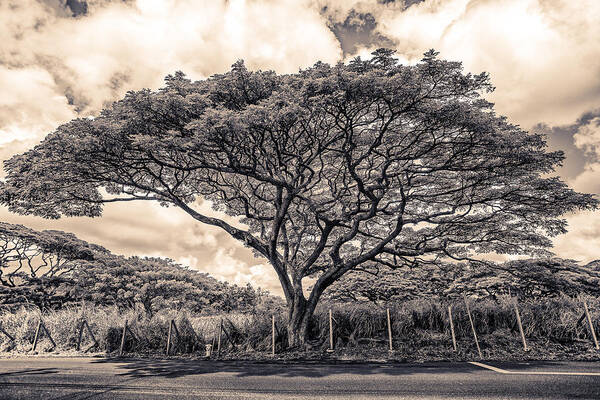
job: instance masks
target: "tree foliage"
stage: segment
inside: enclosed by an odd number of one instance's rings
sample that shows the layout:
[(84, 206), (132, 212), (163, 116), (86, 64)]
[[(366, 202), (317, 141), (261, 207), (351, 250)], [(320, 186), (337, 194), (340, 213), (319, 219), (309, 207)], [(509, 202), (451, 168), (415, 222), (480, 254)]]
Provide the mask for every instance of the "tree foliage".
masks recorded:
[[(1, 189), (1, 202), (15, 212), (53, 218), (78, 215), (100, 216), (104, 203), (147, 200), (181, 208), (197, 221), (219, 227), (269, 261), (279, 277), (290, 311), (289, 331), (292, 343), (302, 342), (309, 320), (324, 289), (357, 267), (414, 265), (450, 259), (465, 260), (478, 253), (525, 254), (548, 257), (549, 238), (567, 230), (561, 215), (574, 210), (596, 208), (598, 203), (592, 196), (574, 192), (556, 177), (548, 177), (564, 158), (563, 152), (547, 152), (543, 135), (527, 133), (494, 112), (493, 105), (481, 97), (493, 89), (486, 74), (464, 74), (461, 63), (441, 60), (430, 50), (417, 65), (399, 65), (390, 50), (379, 49), (370, 60), (355, 59), (347, 64), (328, 65), (320, 62), (295, 74), (279, 75), (271, 71), (250, 71), (238, 61), (229, 72), (192, 83), (181, 72), (166, 77), (166, 86), (154, 92), (146, 89), (130, 93), (105, 109), (96, 118), (76, 119), (59, 127), (38, 146), (5, 162), (7, 177)], [(211, 201), (216, 210), (240, 220), (240, 225), (217, 213), (202, 213), (196, 205), (199, 198)], [(304, 296), (303, 278), (316, 279), (310, 295)]]

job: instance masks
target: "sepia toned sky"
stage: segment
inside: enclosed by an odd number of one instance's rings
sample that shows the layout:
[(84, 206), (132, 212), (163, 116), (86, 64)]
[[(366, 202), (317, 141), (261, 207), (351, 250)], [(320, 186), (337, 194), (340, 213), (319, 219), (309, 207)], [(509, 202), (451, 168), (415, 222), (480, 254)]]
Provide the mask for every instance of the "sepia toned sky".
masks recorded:
[[(104, 105), (123, 96), (129, 90), (161, 87), (164, 76), (179, 69), (195, 80), (226, 71), (237, 59), (244, 59), (250, 69), (272, 69), (280, 73), (293, 73), (318, 61), (333, 63), (369, 53), (380, 46), (394, 48), (402, 62), (415, 63), (430, 47), (440, 52), (440, 57), (463, 62), (469, 72), (488, 71), (497, 90), (487, 98), (496, 103), (496, 110), (525, 129), (546, 132), (550, 149), (564, 149), (567, 159), (558, 174), (578, 191), (600, 194), (600, 4), (598, 0), (414, 0), (406, 1), (362, 0), (1, 0), (0, 11), (0, 161), (29, 148), (62, 123), (78, 116), (96, 115)], [(59, 229), (73, 232), (82, 239), (103, 245), (117, 254), (166, 256), (236, 284), (249, 282), (280, 294), (276, 278), (269, 267), (218, 229), (200, 225), (179, 210), (142, 202), (107, 205), (102, 218), (66, 218), (54, 220), (17, 216), (0, 207), (0, 221), (22, 223), (37, 229)], [(554, 240), (556, 255), (585, 262), (600, 258), (600, 212), (568, 215), (570, 232)]]

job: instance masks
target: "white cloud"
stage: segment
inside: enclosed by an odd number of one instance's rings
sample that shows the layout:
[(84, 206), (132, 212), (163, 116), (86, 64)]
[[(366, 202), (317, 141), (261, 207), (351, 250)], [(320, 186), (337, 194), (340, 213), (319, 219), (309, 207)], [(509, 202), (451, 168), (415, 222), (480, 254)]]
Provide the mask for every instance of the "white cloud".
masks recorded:
[(584, 192), (600, 194), (600, 117), (594, 117), (585, 124), (580, 126), (577, 131), (573, 136), (575, 146), (584, 151), (588, 162), (584, 165), (584, 169), (580, 174), (569, 180), (569, 184), (576, 190)]
[(591, 163), (585, 165), (583, 172), (568, 182), (571, 187), (577, 191), (587, 193), (591, 193), (600, 194), (600, 163)]
[(600, 246), (598, 238), (600, 237), (600, 212), (583, 212), (576, 215), (572, 215), (567, 219), (569, 224), (569, 232), (554, 239), (554, 247), (553, 251), (559, 256), (563, 258), (569, 258), (586, 263), (595, 260), (600, 259)]
[(61, 95), (51, 75), (44, 69), (37, 67), (14, 69), (0, 65), (0, 84), (3, 94), (0, 98), (0, 147), (15, 141), (26, 141), (30, 142), (40, 138), (54, 128), (57, 121), (69, 120), (75, 116), (67, 102), (65, 96)]
[(472, 72), (488, 71), (498, 90), (489, 97), (497, 104), (497, 110), (527, 128), (540, 121), (555, 125), (570, 123), (582, 113), (597, 106), (600, 101), (600, 38), (600, 2), (593, 0), (576, 1), (554, 0), (427, 0), (400, 13), (397, 9), (380, 7), (378, 11), (379, 32), (396, 41), (399, 53), (409, 57), (420, 58), (423, 52), (431, 48), (438, 50), (443, 58), (463, 61), (466, 69)]
[(127, 90), (160, 87), (165, 75), (181, 69), (195, 79), (226, 71), (237, 59), (244, 58), (250, 68), (274, 69), (280, 72), (294, 72), (319, 60), (334, 62), (341, 56), (339, 44), (316, 10), (304, 7), (296, 1), (243, 1), (141, 0), (134, 4), (115, 2), (96, 7), (90, 16), (70, 19), (58, 0), (44, 3), (33, 0), (19, 1), (11, 0), (0, 5), (0, 35), (3, 39), (0, 55), (0, 83), (4, 93), (0, 102), (0, 144), (14, 140), (39, 139), (59, 124), (73, 118), (78, 110), (84, 115), (96, 113), (107, 102), (120, 98)]
[(586, 124), (582, 125), (574, 135), (574, 142), (576, 146), (585, 151), (586, 155), (596, 159), (600, 159), (600, 117), (595, 117)]
[(282, 291), (273, 268), (269, 265), (256, 260), (248, 262), (239, 259), (234, 253), (234, 248), (219, 247), (215, 255), (209, 263), (204, 263), (197, 257), (190, 255), (178, 258), (179, 263), (191, 266), (193, 268), (205, 271), (210, 271), (211, 275), (216, 278), (236, 285), (243, 286), (249, 283), (267, 290), (276, 295), (283, 295)]

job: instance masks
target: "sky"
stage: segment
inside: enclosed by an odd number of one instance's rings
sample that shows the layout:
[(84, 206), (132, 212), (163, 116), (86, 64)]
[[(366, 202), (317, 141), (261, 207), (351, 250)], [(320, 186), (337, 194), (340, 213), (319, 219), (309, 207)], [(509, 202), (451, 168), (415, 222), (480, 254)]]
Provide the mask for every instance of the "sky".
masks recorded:
[[(441, 58), (463, 62), (466, 72), (489, 72), (496, 90), (486, 98), (496, 104), (496, 111), (527, 130), (546, 133), (550, 150), (564, 150), (567, 159), (557, 173), (576, 191), (600, 194), (600, 4), (598, 0), (413, 0), (407, 1), (357, 0), (1, 0), (0, 13), (0, 161), (30, 148), (61, 124), (77, 117), (97, 115), (103, 106), (122, 97), (129, 90), (162, 87), (164, 76), (179, 70), (196, 80), (227, 71), (236, 60), (243, 59), (249, 68), (294, 73), (319, 61), (330, 63), (349, 60), (358, 55), (365, 57), (380, 46), (394, 49), (402, 63), (416, 63), (431, 47), (440, 53)], [(24, 224), (35, 229), (59, 229), (75, 233), (78, 237), (104, 246), (118, 254), (168, 257), (238, 285), (249, 282), (275, 293), (281, 293), (273, 270), (217, 228), (200, 225), (176, 208), (164, 208), (149, 202), (108, 204), (101, 218), (64, 218), (56, 221), (12, 214), (0, 207), (0, 221)], [(569, 232), (555, 239), (553, 250), (558, 256), (584, 262), (600, 259), (600, 211), (568, 215)]]

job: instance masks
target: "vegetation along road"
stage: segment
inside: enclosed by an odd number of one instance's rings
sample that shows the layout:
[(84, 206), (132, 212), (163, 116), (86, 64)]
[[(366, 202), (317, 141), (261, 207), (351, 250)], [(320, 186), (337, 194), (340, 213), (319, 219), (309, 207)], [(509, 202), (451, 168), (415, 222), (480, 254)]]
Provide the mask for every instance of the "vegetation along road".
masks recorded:
[(188, 399), (192, 398), (215, 399), (355, 399), (378, 398), (417, 399), (600, 399), (600, 366), (596, 363), (573, 362), (493, 363), (480, 364), (463, 362), (457, 363), (394, 364), (260, 363), (183, 360), (114, 359), (94, 358), (21, 358), (3, 359), (0, 365), (0, 399)]

